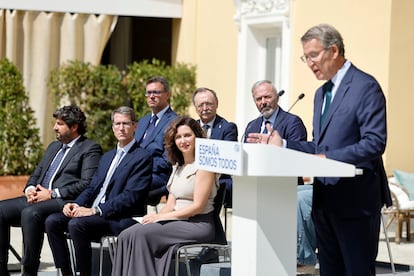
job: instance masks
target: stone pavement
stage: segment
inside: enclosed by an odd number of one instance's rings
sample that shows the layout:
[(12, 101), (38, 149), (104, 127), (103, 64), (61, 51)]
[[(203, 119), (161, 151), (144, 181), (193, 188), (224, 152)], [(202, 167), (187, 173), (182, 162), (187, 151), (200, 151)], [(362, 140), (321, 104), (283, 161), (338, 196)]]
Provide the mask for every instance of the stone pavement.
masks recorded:
[[(394, 262), (398, 268), (397, 273), (398, 276), (414, 276), (414, 232), (411, 236), (411, 241), (407, 241), (404, 234), (400, 244), (396, 244), (394, 241), (394, 236), (393, 227), (391, 226), (388, 233), (392, 255)], [(378, 263), (377, 275), (385, 276), (388, 275), (393, 275), (390, 271), (390, 261), (384, 235), (383, 228), (381, 228), (381, 233), (379, 247), (379, 251), (377, 259)], [(56, 270), (53, 263), (53, 258), (50, 251), (46, 235), (42, 251), (40, 271), (39, 276), (43, 276), (56, 275)], [(21, 254), (22, 245), (21, 244), (21, 235), (20, 228), (12, 228), (11, 237), (11, 242), (14, 248)], [(231, 210), (229, 208), (227, 218), (227, 235), (229, 240), (231, 240)], [(19, 264), (16, 258), (10, 253), (10, 262), (12, 268), (19, 269)], [(312, 270), (307, 274), (297, 274), (300, 275), (318, 275), (318, 273)], [(21, 275), (16, 270), (12, 275)], [(412, 225), (411, 229), (414, 229), (414, 220), (412, 220)], [(401, 268), (408, 272), (400, 272), (400, 268)]]

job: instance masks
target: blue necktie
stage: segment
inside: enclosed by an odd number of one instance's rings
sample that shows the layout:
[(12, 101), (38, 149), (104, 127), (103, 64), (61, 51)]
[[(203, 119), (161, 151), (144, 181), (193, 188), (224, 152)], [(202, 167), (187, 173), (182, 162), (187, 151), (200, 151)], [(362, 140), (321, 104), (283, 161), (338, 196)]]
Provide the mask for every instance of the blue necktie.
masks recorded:
[(209, 138), (208, 131), (210, 127), (208, 124), (206, 124), (202, 126), (203, 129), (206, 135), (206, 138)]
[(144, 140), (151, 135), (151, 134), (155, 127), (156, 123), (158, 119), (157, 115), (153, 115), (150, 121), (146, 132), (143, 140)]
[(332, 81), (329, 80), (324, 86), (323, 88), (325, 99), (325, 106), (321, 116), (320, 125), (321, 129), (323, 125), (325, 120), (331, 103), (332, 97), (332, 89), (334, 85)]
[(60, 150), (50, 165), (45, 175), (41, 184), (42, 184), (42, 186), (48, 189), (49, 189), (49, 185), (52, 178), (60, 164), (61, 163), (66, 151), (68, 147), (67, 144), (63, 144), (62, 148)]

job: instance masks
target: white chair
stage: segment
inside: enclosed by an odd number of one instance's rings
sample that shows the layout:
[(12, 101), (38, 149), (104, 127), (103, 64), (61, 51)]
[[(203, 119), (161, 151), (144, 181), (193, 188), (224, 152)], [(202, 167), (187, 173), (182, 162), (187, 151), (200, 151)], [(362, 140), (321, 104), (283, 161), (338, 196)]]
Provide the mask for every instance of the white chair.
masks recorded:
[(388, 215), (388, 220), (386, 225), (386, 229), (388, 229), (392, 222), (395, 221), (395, 241), (398, 245), (401, 240), (403, 229), (405, 223), (407, 241), (410, 241), (410, 219), (414, 218), (414, 201), (410, 200), (408, 191), (401, 185), (398, 182), (394, 176), (389, 179), (389, 186), (391, 193), (393, 205), (388, 208), (383, 209), (382, 213)]

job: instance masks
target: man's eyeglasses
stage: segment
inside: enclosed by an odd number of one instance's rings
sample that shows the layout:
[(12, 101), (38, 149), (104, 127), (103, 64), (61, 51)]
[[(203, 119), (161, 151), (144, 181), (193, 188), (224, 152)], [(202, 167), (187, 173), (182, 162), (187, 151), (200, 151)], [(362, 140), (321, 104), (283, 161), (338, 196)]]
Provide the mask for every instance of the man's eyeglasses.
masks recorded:
[(145, 91), (145, 96), (150, 96), (152, 95), (157, 96), (162, 95), (160, 94), (165, 92), (166, 91), (154, 90), (147, 90), (149, 91)]
[(311, 62), (315, 62), (319, 60), (323, 53), (324, 53), (330, 49), (331, 48), (325, 48), (317, 52), (311, 52), (310, 54), (301, 56), (300, 58), (304, 63)]
[(124, 129), (125, 128), (130, 128), (132, 126), (133, 122), (134, 121), (131, 121), (127, 122), (116, 122), (112, 123), (113, 127), (117, 128), (117, 129), (121, 128), (122, 125)]

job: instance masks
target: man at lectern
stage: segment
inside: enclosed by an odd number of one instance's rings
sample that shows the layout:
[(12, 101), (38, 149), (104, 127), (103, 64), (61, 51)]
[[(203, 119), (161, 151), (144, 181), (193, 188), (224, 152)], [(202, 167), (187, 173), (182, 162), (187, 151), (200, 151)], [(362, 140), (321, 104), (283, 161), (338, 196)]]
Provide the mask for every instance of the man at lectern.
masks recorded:
[(386, 121), (386, 104), (384, 95), (378, 82), (371, 76), (355, 67), (351, 62), (346, 59), (342, 36), (333, 26), (322, 24), (310, 28), (301, 38), (304, 54), (302, 58), (318, 79), (327, 81), (316, 92), (314, 102), (313, 129), (313, 138), (312, 142), (283, 141), (281, 136), (269, 127), (266, 135), (257, 133), (249, 135), (249, 142), (271, 143), (280, 146), (315, 154), (323, 158), (328, 158), (352, 164), (363, 170), (363, 174), (348, 178), (318, 177), (314, 179), (313, 206), (312, 215), (317, 236), (320, 268), (320, 276), (341, 275), (364, 276), (375, 275), (375, 260), (377, 255), (380, 226), (380, 212), (383, 205), (391, 205), (391, 199), (382, 158), (386, 145), (387, 136)]

